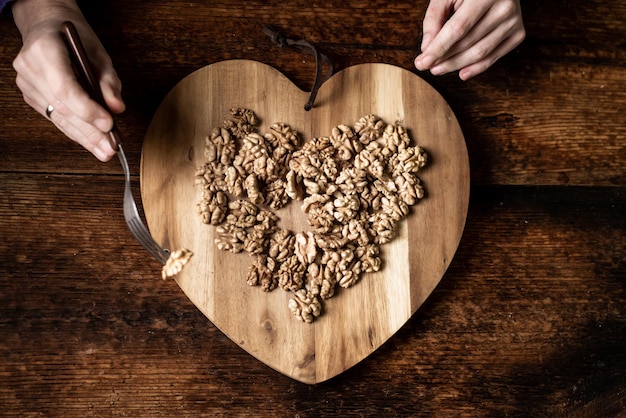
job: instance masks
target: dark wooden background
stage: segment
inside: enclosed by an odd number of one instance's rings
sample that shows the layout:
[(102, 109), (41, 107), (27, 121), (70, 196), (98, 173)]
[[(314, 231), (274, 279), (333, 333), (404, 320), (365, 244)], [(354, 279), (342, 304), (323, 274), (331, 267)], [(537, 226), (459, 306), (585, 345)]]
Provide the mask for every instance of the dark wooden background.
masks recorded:
[[(472, 190), (466, 229), (455, 259), (435, 292), (407, 324), (379, 350), (358, 365), (330, 381), (314, 386), (303, 385), (266, 367), (230, 341), (193, 306), (174, 283), (159, 280), (160, 268), (132, 238), (124, 222), (122, 208), (123, 176), (117, 160), (103, 165), (23, 103), (11, 64), (22, 43), (10, 16), (0, 17), (0, 379), (0, 416), (270, 416), (293, 417), (342, 416), (553, 416), (590, 417), (626, 416), (626, 2), (602, 0), (529, 0), (522, 3), (528, 36), (524, 43), (485, 74), (463, 83), (454, 74), (437, 78), (420, 74), (441, 93), (456, 113), (466, 137), (471, 162)], [(163, 96), (184, 76), (215, 61), (238, 58), (254, 59), (277, 67), (304, 90), (313, 83), (313, 59), (294, 50), (274, 46), (260, 29), (266, 22), (314, 43), (341, 69), (357, 63), (384, 62), (410, 69), (418, 48), (425, 2), (351, 1), (82, 1), (84, 11), (110, 53), (123, 82), (127, 111), (119, 119), (137, 189), (142, 137)]]

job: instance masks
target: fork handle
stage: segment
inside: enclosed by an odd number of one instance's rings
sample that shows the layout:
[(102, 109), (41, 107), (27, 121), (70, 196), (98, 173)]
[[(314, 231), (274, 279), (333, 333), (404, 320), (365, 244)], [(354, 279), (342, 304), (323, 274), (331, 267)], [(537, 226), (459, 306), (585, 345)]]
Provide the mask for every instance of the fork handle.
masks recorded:
[[(86, 88), (91, 98), (95, 101), (110, 113), (112, 113), (106, 103), (98, 81), (95, 76), (87, 55), (86, 51), (79, 36), (75, 26), (71, 21), (65, 21), (60, 28), (67, 41), (69, 49), (73, 56), (78, 69), (85, 80), (87, 84)], [(114, 120), (112, 129), (108, 133), (115, 148), (122, 142)]]

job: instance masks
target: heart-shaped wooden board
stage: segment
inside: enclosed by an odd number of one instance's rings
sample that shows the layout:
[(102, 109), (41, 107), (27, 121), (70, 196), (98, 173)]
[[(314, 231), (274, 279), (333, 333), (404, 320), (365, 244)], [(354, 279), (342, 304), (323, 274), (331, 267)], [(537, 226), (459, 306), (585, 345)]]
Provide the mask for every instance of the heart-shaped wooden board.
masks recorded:
[[(141, 171), (142, 200), (149, 227), (158, 242), (170, 249), (188, 248), (195, 253), (176, 280), (189, 299), (228, 337), (260, 361), (291, 378), (310, 384), (325, 381), (355, 365), (378, 348), (406, 323), (439, 283), (459, 244), (466, 219), (469, 197), (469, 165), (465, 141), (455, 116), (443, 98), (430, 86), (410, 71), (386, 64), (362, 64), (342, 70), (322, 85), (313, 110), (303, 110), (308, 96), (276, 69), (258, 62), (246, 60), (230, 60), (209, 65), (184, 78), (165, 98), (153, 118), (144, 140)], [(206, 136), (230, 117), (229, 108), (252, 109), (262, 120), (259, 130), (262, 134), (273, 122), (283, 122), (295, 128), (305, 140), (330, 134), (333, 127), (342, 124), (351, 126), (364, 115), (375, 114), (386, 122), (403, 124), (416, 144), (428, 151), (429, 163), (418, 173), (426, 192), (426, 197), (413, 206), (408, 217), (400, 223), (397, 237), (380, 249), (384, 267), (377, 273), (367, 273), (353, 287), (338, 290), (334, 297), (323, 302), (323, 314), (311, 324), (298, 321), (288, 308), (289, 293), (279, 288), (269, 292), (246, 283), (247, 270), (253, 258), (244, 253), (236, 254), (218, 250), (214, 242), (215, 227), (203, 224), (195, 209), (202, 190), (194, 184), (196, 169), (204, 163), (203, 151)], [(307, 221), (297, 201), (278, 211), (279, 227), (297, 232), (307, 230)]]

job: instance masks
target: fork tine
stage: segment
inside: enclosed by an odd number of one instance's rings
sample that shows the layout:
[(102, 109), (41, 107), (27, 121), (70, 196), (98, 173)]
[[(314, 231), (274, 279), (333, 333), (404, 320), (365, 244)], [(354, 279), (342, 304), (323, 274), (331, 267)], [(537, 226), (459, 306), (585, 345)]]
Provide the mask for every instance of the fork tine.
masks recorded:
[(138, 233), (144, 246), (150, 251), (154, 254), (158, 254), (161, 259), (163, 258), (163, 252), (160, 247), (153, 239), (149, 233), (142, 224), (140, 224), (138, 219), (133, 219), (135, 225), (135, 229)]
[(142, 246), (158, 260), (163, 263), (165, 263), (168, 257), (168, 252), (160, 247), (160, 245), (155, 241), (141, 221), (138, 218), (134, 217), (127, 220), (129, 228)]

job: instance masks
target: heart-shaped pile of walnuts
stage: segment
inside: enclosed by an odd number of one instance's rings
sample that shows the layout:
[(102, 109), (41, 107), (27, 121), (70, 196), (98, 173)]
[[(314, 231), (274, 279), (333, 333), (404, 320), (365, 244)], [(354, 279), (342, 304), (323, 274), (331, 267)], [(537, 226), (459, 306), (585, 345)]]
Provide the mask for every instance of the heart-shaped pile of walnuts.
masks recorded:
[[(410, 207), (424, 197), (424, 190), (416, 172), (426, 164), (427, 153), (412, 141), (407, 131), (399, 124), (388, 124), (373, 115), (364, 116), (352, 126), (337, 125), (328, 136), (313, 138), (305, 143), (298, 132), (285, 123), (274, 123), (263, 136), (258, 131), (259, 117), (250, 109), (230, 109), (232, 117), (206, 137), (204, 153), (205, 162), (196, 172), (196, 185), (202, 188), (202, 195), (197, 210), (204, 223), (217, 226), (216, 244), (219, 249), (236, 253), (246, 252), (253, 256), (247, 279), (248, 285), (260, 285), (264, 291), (271, 291), (278, 287), (293, 294), (288, 307), (299, 320), (311, 322), (322, 313), (321, 301), (333, 296), (337, 285), (346, 288), (356, 284), (364, 273), (377, 271), (381, 268), (380, 247), (394, 238), (397, 224), (408, 215)], [(278, 216), (273, 211), (286, 206), (292, 200), (300, 200), (311, 229), (294, 233), (277, 227)]]

